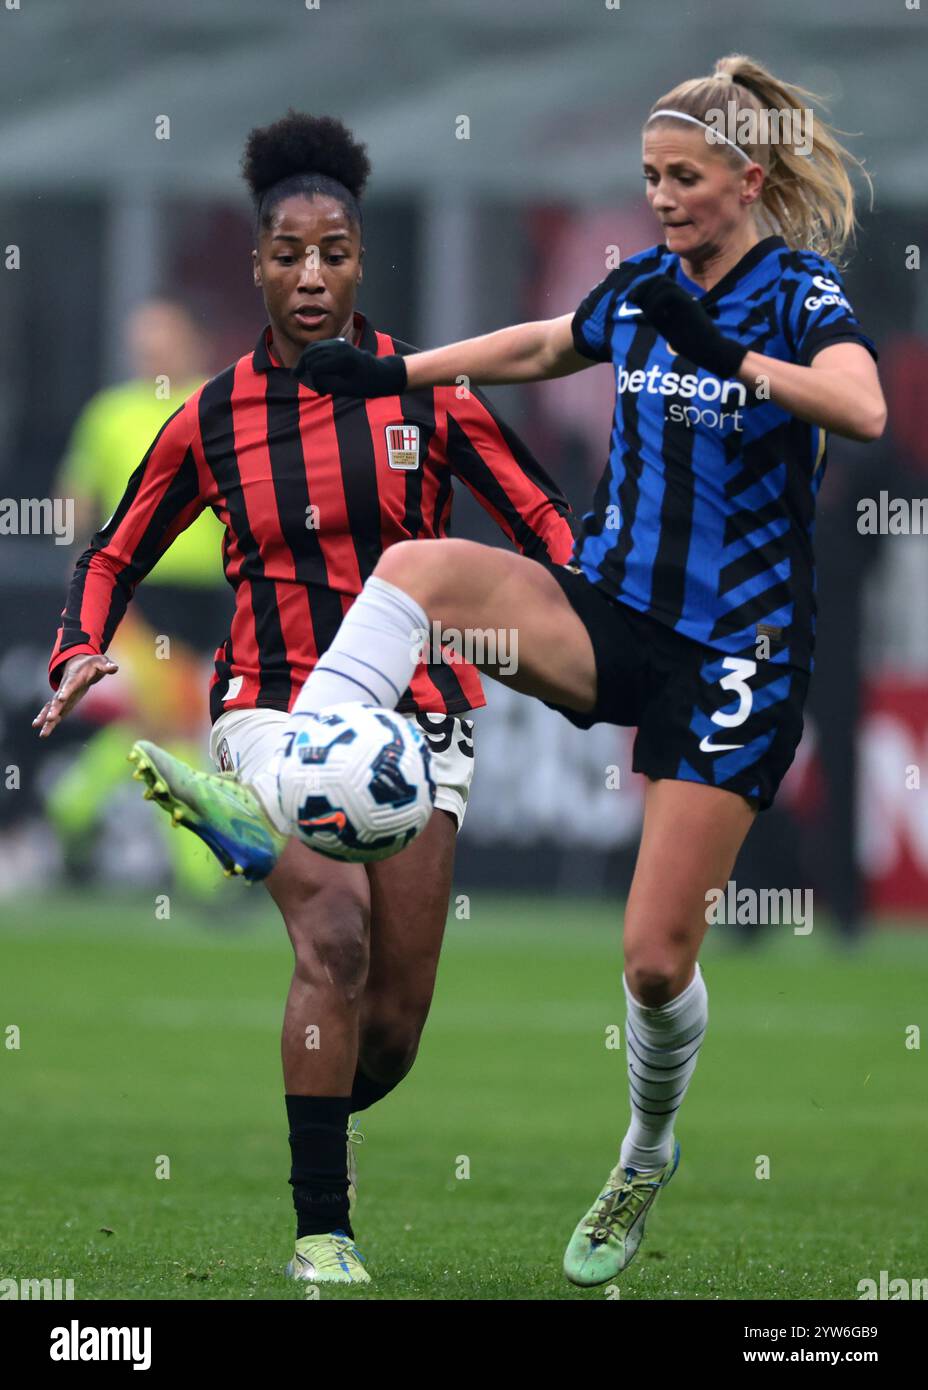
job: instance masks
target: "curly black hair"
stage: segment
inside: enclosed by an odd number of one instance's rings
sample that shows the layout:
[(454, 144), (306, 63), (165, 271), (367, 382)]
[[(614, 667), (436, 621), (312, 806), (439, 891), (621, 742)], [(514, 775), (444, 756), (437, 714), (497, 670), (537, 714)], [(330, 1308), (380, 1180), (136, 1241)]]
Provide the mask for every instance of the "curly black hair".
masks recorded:
[(323, 194), (337, 199), (345, 209), (350, 221), (360, 228), (362, 224), (360, 199), (371, 170), (365, 146), (356, 141), (350, 130), (337, 118), (309, 115), (290, 108), (285, 116), (265, 127), (255, 127), (248, 133), (241, 162), (242, 175), (252, 195), (255, 207), (255, 234), (270, 227), (273, 211), (282, 199), (297, 194)]

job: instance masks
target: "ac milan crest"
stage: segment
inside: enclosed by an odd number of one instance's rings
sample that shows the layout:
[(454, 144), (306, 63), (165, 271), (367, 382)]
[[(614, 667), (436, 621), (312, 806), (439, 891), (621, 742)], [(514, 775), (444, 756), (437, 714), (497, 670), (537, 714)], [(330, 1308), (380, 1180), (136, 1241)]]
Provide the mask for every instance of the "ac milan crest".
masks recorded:
[(394, 469), (401, 470), (416, 469), (419, 464), (419, 429), (418, 425), (396, 424), (385, 427), (389, 466)]

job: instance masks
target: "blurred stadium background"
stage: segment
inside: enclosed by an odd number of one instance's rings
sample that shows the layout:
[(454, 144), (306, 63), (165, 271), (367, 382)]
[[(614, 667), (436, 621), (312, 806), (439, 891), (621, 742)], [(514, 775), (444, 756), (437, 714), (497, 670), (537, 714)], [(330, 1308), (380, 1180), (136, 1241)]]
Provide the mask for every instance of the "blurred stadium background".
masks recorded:
[[(0, 212), (4, 263), (0, 284), (0, 497), (75, 497), (95, 464), (75, 427), (96, 392), (146, 375), (144, 345), (127, 338), (139, 307), (165, 297), (186, 309), (197, 341), (174, 373), (214, 372), (252, 348), (265, 318), (250, 273), (250, 212), (237, 167), (246, 131), (294, 107), (341, 116), (368, 145), (374, 171), (365, 206), (367, 263), (360, 304), (375, 324), (422, 346), (573, 308), (602, 274), (610, 245), (627, 255), (656, 240), (640, 182), (639, 125), (654, 97), (734, 49), (829, 97), (834, 118), (873, 173), (877, 194), (847, 278), (852, 303), (878, 343), (891, 420), (885, 439), (868, 448), (833, 441), (818, 514), (819, 646), (805, 740), (775, 809), (759, 819), (736, 869), (737, 886), (814, 890), (816, 937), (863, 941), (883, 1013), (869, 1021), (873, 1039), (914, 1019), (917, 1002), (901, 988), (928, 910), (928, 720), (928, 543), (923, 535), (860, 536), (858, 500), (925, 494), (928, 463), (923, 397), (928, 373), (928, 292), (916, 258), (928, 230), (924, 13), (898, 0), (779, 0), (775, 6), (546, 0), (411, 1), (161, 0), (157, 6), (27, 0), (0, 15)], [(73, 560), (108, 512), (86, 484), (72, 546), (47, 535), (0, 534), (3, 640), (0, 649), (0, 916), (7, 916), (12, 952), (0, 1025), (22, 1013), (39, 1032), (53, 1009), (63, 1031), (87, 1023), (70, 1072), (58, 1052), (40, 1053), (6, 1093), (31, 1136), (20, 1152), (28, 1168), (63, 1131), (91, 1189), (113, 1177), (102, 1145), (82, 1128), (83, 1115), (135, 1142), (115, 1061), (129, 1016), (167, 1046), (127, 1062), (143, 1093), (197, 1128), (206, 1092), (183, 1073), (192, 1053), (208, 1061), (223, 1012), (219, 997), (199, 1016), (199, 982), (186, 1013), (146, 1007), (147, 981), (107, 943), (125, 926), (142, 936), (157, 892), (178, 890), (159, 996), (197, 980), (200, 947), (175, 929), (187, 923), (218, 962), (223, 952), (209, 904), (258, 933), (278, 927), (270, 900), (223, 883), (170, 847), (120, 762), (128, 738), (164, 722), (206, 760), (201, 654), (225, 636), (228, 607), (223, 585), (178, 574), (140, 589), (141, 635), (121, 630), (111, 650), (125, 671), (96, 691), (50, 743), (38, 744), (29, 723), (47, 696), (46, 665)], [(547, 1103), (536, 1057), (553, 1036), (562, 1041), (587, 1026), (580, 999), (558, 1012), (564, 970), (585, 978), (600, 968), (589, 932), (616, 922), (633, 865), (641, 792), (630, 770), (631, 734), (601, 727), (584, 737), (551, 712), (491, 685), (477, 731), (477, 770), (454, 891), (471, 896), (475, 946), (455, 922), (423, 1061), (422, 1091), (403, 1087), (385, 1123), (398, 1145), (402, 1124), (430, 1124), (442, 1077), (488, 1074), (506, 1052), (508, 1072), (489, 1097), (490, 1145), (506, 1141), (505, 1108), (518, 1096), (521, 1116)], [(581, 512), (605, 459), (613, 383), (607, 370), (495, 397)], [(803, 1069), (799, 1036), (827, 985), (827, 952), (776, 926), (777, 986), (800, 1006), (773, 1016), (770, 1065)], [(231, 1125), (277, 1126), (274, 1035), (288, 952), (281, 931), (252, 1004), (245, 970), (228, 1016), (249, 1090), (242, 1030), (261, 1026), (267, 1116), (227, 1110)], [(880, 1118), (861, 1108), (843, 1142), (859, 1153), (878, 1122), (887, 1144), (913, 1132), (914, 1091), (896, 1075), (898, 1108)], [(718, 1001), (721, 1024), (744, 1042), (766, 998), (763, 979), (728, 966), (738, 1003)], [(831, 976), (837, 994), (822, 1033), (854, 1032), (867, 994), (862, 976), (847, 990)], [(478, 507), (459, 496), (456, 533), (497, 540)], [(189, 664), (152, 660), (152, 633), (187, 641)], [(617, 968), (591, 1025), (598, 1038), (618, 1010)], [(825, 1275), (809, 1284), (760, 1281), (761, 1295), (826, 1293)], [(692, 1108), (708, 1164), (718, 1113), (701, 1111), (697, 1085)], [(511, 934), (492, 944), (503, 927), (540, 953), (533, 976), (520, 971)], [(729, 1080), (745, 1098), (751, 1088), (751, 1038)], [(849, 1060), (835, 1043), (832, 1073), (820, 1047), (822, 1095)], [(583, 933), (569, 962), (550, 943), (573, 926)], [(550, 1162), (557, 1166), (563, 1131), (550, 1113)], [(796, 1163), (815, 1149), (796, 1121)], [(76, 1199), (73, 1210), (93, 1224), (101, 1209)], [(148, 441), (124, 452), (126, 478)], [(863, 1037), (858, 1086), (873, 1056)], [(575, 1154), (578, 1184), (596, 1179)], [(277, 1183), (282, 1155), (274, 1149), (267, 1166)], [(731, 956), (732, 933), (709, 945)]]

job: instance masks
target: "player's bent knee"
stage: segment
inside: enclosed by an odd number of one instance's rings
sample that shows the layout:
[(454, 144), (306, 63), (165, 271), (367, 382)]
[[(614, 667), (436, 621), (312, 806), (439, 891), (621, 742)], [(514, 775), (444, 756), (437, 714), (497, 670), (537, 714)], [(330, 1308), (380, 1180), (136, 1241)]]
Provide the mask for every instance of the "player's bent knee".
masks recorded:
[(351, 893), (324, 890), (292, 902), (282, 910), (294, 951), (296, 976), (318, 987), (329, 987), (353, 999), (362, 990), (366, 981), (369, 957), (367, 904)]
[(306, 932), (300, 928), (291, 932), (295, 957), (295, 975), (318, 988), (329, 989), (342, 995), (348, 1000), (355, 1000), (360, 996), (366, 981), (369, 959), (367, 934), (355, 917), (345, 918), (334, 917)]
[(433, 552), (437, 541), (408, 541), (397, 543), (387, 548), (379, 559), (374, 572), (377, 577), (401, 586), (412, 575), (423, 578), (438, 558)]
[(625, 976), (632, 995), (646, 1007), (658, 1007), (674, 998), (686, 984), (680, 985), (681, 976), (689, 971), (690, 962), (666, 955), (649, 954), (638, 958), (625, 959)]
[(374, 572), (377, 577), (403, 588), (411, 587), (425, 607), (444, 603), (458, 591), (460, 575), (477, 572), (481, 554), (490, 548), (464, 539), (445, 538), (440, 540), (405, 541), (394, 544), (384, 551)]

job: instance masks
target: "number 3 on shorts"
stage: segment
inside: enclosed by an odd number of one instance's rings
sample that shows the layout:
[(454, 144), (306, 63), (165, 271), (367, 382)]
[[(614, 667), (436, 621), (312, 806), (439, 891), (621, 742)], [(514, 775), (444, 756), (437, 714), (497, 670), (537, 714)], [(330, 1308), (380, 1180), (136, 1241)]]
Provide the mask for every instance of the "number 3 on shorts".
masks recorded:
[[(725, 657), (721, 665), (730, 673), (720, 678), (718, 683), (723, 691), (736, 693), (739, 698), (738, 708), (732, 713), (717, 711), (711, 715), (711, 720), (714, 724), (727, 728), (734, 728), (744, 723), (750, 715), (753, 701), (753, 693), (748, 684), (748, 680), (756, 674), (757, 666), (755, 660), (733, 657)], [(700, 750), (704, 752), (720, 751), (742, 747), (742, 744), (715, 744), (711, 742), (711, 735), (707, 735), (700, 741)]]
[(732, 715), (716, 711), (711, 717), (713, 722), (725, 727), (735, 727), (743, 723), (750, 715), (754, 694), (746, 682), (757, 673), (757, 663), (752, 660), (726, 656), (721, 665), (731, 673), (718, 680), (722, 690), (735, 692), (739, 697), (739, 707)]

